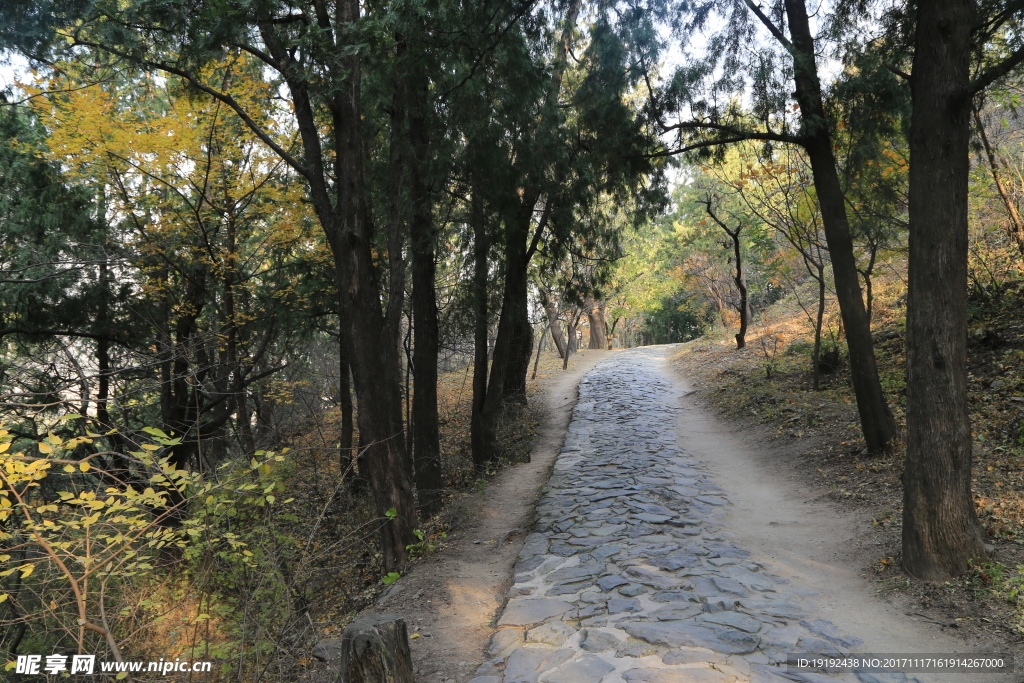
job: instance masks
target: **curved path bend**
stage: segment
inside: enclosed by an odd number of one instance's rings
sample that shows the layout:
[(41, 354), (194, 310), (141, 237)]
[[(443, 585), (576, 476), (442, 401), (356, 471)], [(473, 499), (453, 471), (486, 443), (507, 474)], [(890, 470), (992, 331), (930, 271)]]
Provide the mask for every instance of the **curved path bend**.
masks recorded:
[(728, 527), (729, 492), (718, 486), (708, 467), (687, 451), (687, 435), (675, 432), (682, 394), (664, 365), (668, 346), (623, 351), (597, 365), (579, 384), (579, 398), (552, 476), (538, 507), (536, 525), (519, 555), (507, 604), (499, 619), (487, 653), (491, 659), (481, 666), (470, 683), (823, 683), (900, 683), (966, 679), (892, 673), (857, 672), (824, 674), (788, 672), (784, 663), (787, 652), (811, 652), (838, 655), (862, 650), (862, 640), (821, 616), (810, 591), (773, 572), (772, 566), (738, 540)]

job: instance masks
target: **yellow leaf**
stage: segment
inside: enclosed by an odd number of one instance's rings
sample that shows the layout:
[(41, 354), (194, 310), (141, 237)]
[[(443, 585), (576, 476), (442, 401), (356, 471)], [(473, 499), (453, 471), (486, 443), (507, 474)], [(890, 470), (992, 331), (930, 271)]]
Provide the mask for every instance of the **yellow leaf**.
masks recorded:
[(1, 603), (7, 600), (9, 596), (8, 594), (4, 593), (5, 594), (0, 594), (0, 603)]
[(44, 454), (49, 454), (53, 452), (53, 448), (48, 444), (44, 442), (39, 442), (38, 447), (39, 451)]
[(146, 450), (153, 451), (159, 450), (160, 446), (159, 445), (149, 444), (143, 444), (141, 447)]
[(59, 436), (53, 434), (49, 434), (47, 438), (50, 443), (54, 445), (61, 445), (62, 441)]
[(6, 452), (9, 448), (10, 447), (10, 443), (8, 442), (4, 442), (6, 443), (0, 443), (0, 453)]
[(121, 680), (125, 679), (128, 675), (128, 671), (123, 671), (116, 674), (115, 679), (117, 680)]
[(63, 471), (69, 473), (75, 472), (75, 469), (73, 465), (69, 464), (68, 464), (64, 466)]
[(91, 466), (88, 462), (83, 462), (79, 463), (79, 468), (82, 472), (86, 472), (90, 470)]
[(28, 564), (19, 568), (22, 573), (22, 578), (26, 578), (34, 572), (35, 566), (34, 564)]

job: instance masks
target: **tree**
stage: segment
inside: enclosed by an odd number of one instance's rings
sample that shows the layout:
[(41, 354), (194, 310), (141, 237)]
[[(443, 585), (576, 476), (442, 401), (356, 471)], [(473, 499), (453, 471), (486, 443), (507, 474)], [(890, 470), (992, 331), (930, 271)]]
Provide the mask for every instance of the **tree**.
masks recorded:
[(967, 197), (972, 96), (1024, 60), (1022, 48), (971, 79), (971, 52), (979, 38), (971, 29), (979, 25), (976, 4), (968, 0), (939, 0), (917, 6), (911, 86), (913, 107), (910, 141), (910, 235), (907, 337), (907, 449), (904, 482), (903, 563), (909, 574), (931, 580), (944, 580), (967, 571), (973, 559), (984, 555), (984, 545), (971, 491), (972, 444), (967, 398)]
[(744, 227), (744, 221), (733, 216), (735, 226), (731, 228), (715, 213), (714, 204), (718, 198), (708, 191), (703, 200), (697, 201), (704, 206), (707, 215), (717, 226), (723, 230), (730, 239), (729, 245), (731, 246), (733, 255), (730, 260), (734, 265), (735, 274), (733, 279), (739, 298), (736, 307), (739, 318), (739, 329), (735, 335), (737, 349), (744, 349), (750, 308), (746, 283), (743, 270), (743, 260), (740, 235)]
[[(466, 182), (470, 192), (471, 215), (483, 238), (484, 225), (501, 228), (487, 232), (487, 243), (501, 249), (501, 263), (495, 278), (501, 280), (502, 296), (493, 352), (486, 382), (475, 382), (479, 394), (474, 459), (480, 467), (498, 452), (494, 427), (508, 404), (523, 403), (533, 334), (528, 313), (530, 264), (539, 254), (558, 262), (573, 248), (581, 252), (603, 241), (614, 227), (601, 220), (590, 220), (607, 196), (621, 202), (632, 195), (641, 210), (649, 210), (660, 201), (659, 163), (640, 154), (651, 146), (651, 134), (628, 95), (639, 87), (639, 75), (630, 62), (634, 51), (652, 49), (649, 40), (638, 41), (630, 32), (647, 18), (630, 14), (618, 24), (612, 7), (598, 7), (585, 32), (576, 22), (584, 4), (575, 0), (567, 4), (557, 22), (543, 25), (545, 32), (505, 43), (495, 54), (495, 61), (505, 67), (488, 73), (494, 81), (482, 84), (483, 91), (464, 107), (475, 119), (465, 135), (473, 152)], [(573, 46), (586, 40), (586, 48), (577, 60), (570, 59)], [(478, 316), (485, 308), (477, 303)]]
[[(749, 140), (799, 145), (806, 151), (811, 167), (832, 263), (840, 309), (846, 333), (852, 377), (863, 432), (870, 452), (881, 452), (891, 448), (897, 426), (881, 389), (866, 310), (860, 287), (852, 237), (832, 139), (835, 123), (826, 108), (817, 62), (817, 50), (804, 0), (778, 0), (766, 11), (751, 0), (735, 0), (726, 5), (730, 26), (710, 40), (708, 62), (680, 68), (671, 84), (652, 108), (659, 119), (663, 110), (688, 111), (693, 117), (663, 127), (680, 135), (676, 147), (663, 154), (680, 154)], [(754, 126), (733, 97), (719, 105), (718, 90), (732, 90), (740, 85), (736, 72), (745, 66), (751, 80), (755, 100), (753, 106)], [(739, 57), (754, 34), (754, 20), (767, 29), (788, 60), (784, 64), (768, 49), (752, 51), (752, 61), (743, 66)], [(786, 113), (788, 94), (779, 75), (792, 80), (794, 107), (799, 113), (798, 129), (794, 131)], [(708, 73), (724, 73), (724, 77), (706, 93), (701, 90)], [(698, 24), (708, 19), (710, 6), (701, 5), (695, 16)], [(715, 72), (715, 67), (724, 62), (724, 70)]]
[[(750, 214), (798, 253), (806, 271), (816, 284), (817, 294), (817, 307), (813, 314), (800, 303), (815, 329), (812, 356), (812, 387), (816, 391), (820, 388), (822, 331), (826, 305), (826, 293), (831, 283), (827, 273), (830, 263), (821, 224), (821, 216), (812, 183), (806, 171), (806, 160), (798, 152), (798, 148), (782, 150), (775, 158), (762, 159), (752, 158), (738, 178), (731, 178), (725, 181), (742, 200)], [(741, 159), (749, 158), (744, 154)]]
[[(392, 571), (406, 566), (405, 546), (413, 542), (416, 517), (403, 427), (397, 336), (401, 297), (393, 296), (383, 309), (374, 256), (374, 226), (368, 221), (360, 83), (364, 60), (355, 46), (370, 36), (363, 33), (368, 20), (355, 0), (340, 0), (329, 11), (322, 5), (297, 8), (281, 5), (238, 5), (227, 8), (217, 3), (189, 4), (187, 9), (164, 3), (125, 6), (100, 3), (53, 17), (59, 40), (74, 49), (91, 49), (143, 69), (158, 70), (225, 104), (305, 182), (309, 199), (333, 255), (344, 343), (348, 351), (359, 406), (358, 419), (365, 450), (363, 461), (372, 486), (380, 519), (385, 570)], [(213, 56), (246, 51), (279, 78), (289, 96), (289, 106), (277, 113), (290, 116), (299, 140), (297, 151), (292, 147), (291, 134), (277, 136), (244, 106), (238, 87), (206, 79), (200, 67)]]

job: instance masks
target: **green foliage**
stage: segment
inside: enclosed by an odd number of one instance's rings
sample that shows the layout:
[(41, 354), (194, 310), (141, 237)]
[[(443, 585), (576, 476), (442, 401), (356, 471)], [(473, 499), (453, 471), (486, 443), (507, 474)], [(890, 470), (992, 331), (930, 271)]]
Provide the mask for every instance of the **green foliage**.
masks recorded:
[(646, 314), (642, 331), (644, 342), (652, 344), (675, 343), (690, 341), (703, 334), (707, 324), (706, 317), (701, 315), (700, 311), (693, 308), (693, 297), (685, 292), (681, 292), (661, 300), (659, 308)]
[[(0, 600), (8, 611), (0, 621), (25, 623), (33, 647), (57, 649), (72, 646), (87, 652), (146, 656), (150, 645), (144, 636), (159, 632), (171, 612), (190, 629), (212, 621), (219, 636), (214, 643), (232, 668), (256, 653), (274, 652), (276, 632), (293, 616), (294, 605), (279, 598), (293, 588), (282, 566), (296, 555), (298, 541), (289, 531), (296, 518), (280, 508), (292, 500), (278, 501), (274, 493), (281, 488), (281, 454), (259, 452), (246, 464), (226, 462), (217, 471), (205, 473), (176, 468), (169, 454), (181, 441), (156, 428), (145, 428), (150, 437), (122, 458), (141, 484), (126, 483), (117, 477), (124, 472), (103, 469), (96, 455), (81, 456), (81, 450), (100, 436), (85, 429), (85, 435), (65, 440), (53, 433), (38, 443), (17, 438), (10, 431), (0, 430), (0, 523), (0, 558), (7, 568), (0, 572)], [(185, 574), (169, 581), (160, 579), (160, 567), (172, 561), (184, 561)], [(177, 583), (192, 573), (189, 590), (203, 592), (201, 599), (182, 600)], [(181, 655), (200, 658), (211, 654), (207, 642)], [(177, 603), (197, 606), (193, 613), (185, 614)]]
[(428, 553), (437, 549), (437, 542), (438, 540), (447, 538), (447, 534), (443, 532), (429, 535), (419, 529), (413, 531), (414, 536), (418, 539), (418, 542), (406, 546), (406, 550), (410, 561), (417, 559)]

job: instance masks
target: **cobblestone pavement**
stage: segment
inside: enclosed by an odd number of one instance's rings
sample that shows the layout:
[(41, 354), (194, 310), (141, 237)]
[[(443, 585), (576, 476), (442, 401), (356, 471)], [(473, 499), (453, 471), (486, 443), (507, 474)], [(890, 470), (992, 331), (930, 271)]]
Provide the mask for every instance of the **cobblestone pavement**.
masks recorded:
[(601, 363), (582, 380), (572, 422), (537, 513), (537, 524), (520, 553), (508, 602), (487, 651), (491, 659), (481, 666), (470, 683), (812, 683), (838, 681), (853, 683), (909, 683), (915, 680), (901, 673), (848, 673), (828, 675), (786, 672), (785, 655), (790, 652), (843, 654), (855, 651), (862, 641), (840, 632), (834, 624), (817, 617), (811, 596), (754, 560), (724, 527), (724, 509), (729, 497), (688, 453), (672, 427), (678, 412), (678, 392), (661, 370), (664, 348), (627, 350)]

